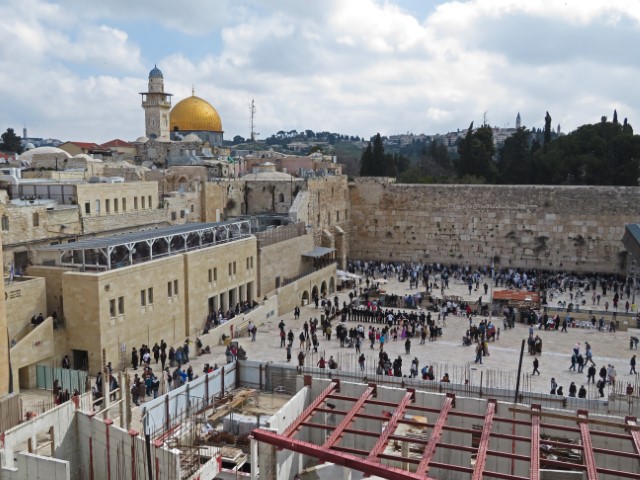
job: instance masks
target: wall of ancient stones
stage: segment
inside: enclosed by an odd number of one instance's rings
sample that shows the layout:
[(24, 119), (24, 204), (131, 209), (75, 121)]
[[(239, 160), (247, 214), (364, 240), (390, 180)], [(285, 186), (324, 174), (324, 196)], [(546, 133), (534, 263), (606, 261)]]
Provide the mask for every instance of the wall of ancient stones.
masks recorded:
[(501, 266), (587, 271), (624, 272), (626, 255), (621, 243), (625, 224), (637, 222), (640, 217), (640, 187), (550, 186), (426, 185), (399, 185), (388, 179), (359, 179), (349, 185), (351, 208), (350, 258), (480, 264), (489, 265), (492, 261)]

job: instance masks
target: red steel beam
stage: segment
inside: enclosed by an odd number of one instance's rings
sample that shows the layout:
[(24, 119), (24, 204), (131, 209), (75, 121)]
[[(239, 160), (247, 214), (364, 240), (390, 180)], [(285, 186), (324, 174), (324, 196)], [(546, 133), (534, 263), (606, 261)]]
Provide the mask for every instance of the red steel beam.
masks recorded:
[(408, 404), (414, 399), (415, 392), (407, 392), (397, 406), (395, 411), (386, 426), (379, 439), (374, 446), (366, 460), (372, 462), (377, 460), (377, 456), (384, 451), (391, 435), (394, 434), (400, 419), (403, 417)]
[(487, 409), (484, 421), (483, 428), (474, 469), (473, 468), (472, 480), (482, 480), (484, 468), (486, 463), (486, 457), (490, 439), (490, 435), (494, 417), (496, 410), (496, 402), (493, 398), (488, 401)]
[(592, 448), (592, 443), (589, 429), (588, 416), (588, 412), (584, 410), (578, 410), (578, 420), (582, 443), (584, 447), (583, 452), (583, 456), (587, 472), (587, 480), (598, 480), (598, 475), (597, 466), (595, 461), (595, 457)]
[(366, 401), (372, 397), (375, 391), (375, 387), (369, 386), (362, 394), (360, 397), (338, 425), (324, 444), (322, 448), (328, 449), (340, 441), (345, 432), (344, 431), (353, 421), (355, 416), (363, 407)]
[(335, 382), (332, 382), (302, 413), (297, 419), (293, 421), (289, 427), (281, 434), (286, 437), (290, 437), (296, 434), (300, 427), (302, 422), (304, 422), (316, 412), (314, 412), (337, 387), (339, 383)]
[(417, 468), (416, 472), (420, 475), (426, 475), (429, 469), (429, 463), (433, 458), (437, 445), (440, 441), (443, 429), (446, 423), (449, 413), (453, 407), (455, 396), (447, 396), (440, 411), (438, 418), (435, 423), (428, 443), (424, 450), (422, 458)]
[[(640, 453), (640, 432), (636, 429), (632, 429), (630, 432), (631, 438), (633, 442), (636, 453)], [(637, 426), (637, 417), (626, 417), (625, 422), (628, 426), (633, 427)]]
[(330, 449), (326, 450), (319, 446), (295, 438), (287, 437), (262, 429), (255, 429), (252, 433), (253, 438), (257, 440), (274, 446), (278, 448), (291, 450), (298, 453), (316, 458), (324, 462), (330, 462), (339, 465), (371, 475), (379, 476), (388, 480), (433, 480), (423, 476), (421, 477), (412, 472), (398, 468), (382, 464), (376, 461), (365, 459), (346, 453), (339, 452), (334, 449)]
[(530, 455), (530, 480), (539, 480), (540, 476), (540, 423), (541, 405), (535, 404), (531, 406), (531, 432)]
[(621, 477), (626, 478), (640, 479), (640, 474), (636, 473), (629, 472), (616, 470), (605, 468), (598, 467), (597, 470), (598, 472), (606, 475), (610, 475), (615, 478)]

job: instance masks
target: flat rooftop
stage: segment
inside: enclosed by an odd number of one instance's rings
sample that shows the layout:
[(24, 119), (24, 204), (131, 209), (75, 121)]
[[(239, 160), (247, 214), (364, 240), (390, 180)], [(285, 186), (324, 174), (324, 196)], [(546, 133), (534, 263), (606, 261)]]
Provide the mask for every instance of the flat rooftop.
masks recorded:
[(55, 265), (62, 266), (82, 267), (88, 269), (109, 270), (148, 261), (170, 255), (230, 242), (251, 236), (251, 223), (247, 220), (210, 223), (190, 223), (103, 237), (98, 237), (75, 242), (42, 247), (36, 250), (43, 253), (52, 252), (60, 254)]

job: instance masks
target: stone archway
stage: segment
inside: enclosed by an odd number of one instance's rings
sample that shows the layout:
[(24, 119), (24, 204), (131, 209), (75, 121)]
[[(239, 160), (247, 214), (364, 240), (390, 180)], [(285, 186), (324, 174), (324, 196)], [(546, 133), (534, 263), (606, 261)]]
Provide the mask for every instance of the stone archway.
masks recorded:
[(301, 305), (308, 305), (310, 300), (309, 293), (307, 290), (305, 290), (302, 295), (301, 300)]
[(334, 277), (331, 277), (329, 281), (329, 293), (332, 294), (335, 292), (335, 281)]
[(321, 285), (321, 289), (320, 290), (323, 297), (327, 295), (327, 285), (326, 281), (323, 281)]
[(312, 299), (320, 298), (318, 288), (317, 286), (313, 286), (311, 294)]

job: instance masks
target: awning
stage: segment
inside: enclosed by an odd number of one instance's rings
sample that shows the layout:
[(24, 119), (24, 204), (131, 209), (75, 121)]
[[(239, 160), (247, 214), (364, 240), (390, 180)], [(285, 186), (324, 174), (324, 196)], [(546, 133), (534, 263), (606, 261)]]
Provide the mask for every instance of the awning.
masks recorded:
[(305, 257), (318, 258), (322, 257), (335, 251), (335, 249), (334, 248), (322, 247), (315, 247), (314, 249), (310, 251), (303, 254), (301, 255)]

